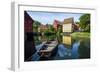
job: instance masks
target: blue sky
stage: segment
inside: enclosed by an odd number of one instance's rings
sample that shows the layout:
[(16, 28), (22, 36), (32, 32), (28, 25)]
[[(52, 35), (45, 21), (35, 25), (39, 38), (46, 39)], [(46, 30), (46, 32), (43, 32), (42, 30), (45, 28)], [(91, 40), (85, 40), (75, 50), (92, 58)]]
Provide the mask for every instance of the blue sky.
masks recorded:
[(40, 22), (45, 25), (45, 24), (49, 23), (47, 24), (52, 24), (55, 19), (61, 21), (62, 21), (67, 18), (73, 17), (75, 22), (78, 21), (79, 21), (80, 16), (84, 14), (78, 13), (68, 13), (54, 12), (37, 12), (31, 11), (27, 11), (27, 12), (31, 17), (31, 18)]

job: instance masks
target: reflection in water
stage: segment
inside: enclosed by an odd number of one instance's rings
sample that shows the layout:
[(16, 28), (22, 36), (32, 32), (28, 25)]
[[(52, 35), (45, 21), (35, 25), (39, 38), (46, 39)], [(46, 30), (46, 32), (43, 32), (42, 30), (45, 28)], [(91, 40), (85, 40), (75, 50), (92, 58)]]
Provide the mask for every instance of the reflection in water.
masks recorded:
[[(63, 36), (59, 35), (59, 36), (54, 35), (50, 36), (51, 35), (47, 36), (34, 36), (35, 41), (35, 45), (37, 52), (35, 53), (33, 54), (31, 59), (32, 61), (45, 60), (43, 59), (48, 60), (56, 60), (71, 59), (75, 59), (86, 58), (90, 58), (90, 39), (88, 38), (77, 38), (69, 36), (61, 35)], [(40, 56), (38, 53), (36, 53), (39, 51), (46, 41), (48, 41), (55, 40), (57, 37), (58, 45), (56, 48), (53, 49), (57, 49), (53, 51), (57, 51), (52, 55), (48, 57), (44, 57), (46, 58)], [(52, 51), (53, 52), (49, 52), (52, 54), (54, 52)]]
[[(55, 59), (73, 59), (77, 58), (75, 59), (79, 58), (78, 47), (79, 49), (80, 41), (73, 43), (72, 47), (68, 48), (65, 44), (60, 44), (58, 47), (58, 51), (56, 55)], [(71, 45), (70, 44), (70, 46), (71, 46)]]
[(72, 52), (72, 58), (79, 58), (79, 54), (78, 51), (80, 43), (80, 41), (79, 41), (77, 42), (76, 42), (73, 44), (71, 54)]
[(63, 38), (63, 44), (70, 45), (71, 45), (72, 41), (71, 43), (71, 36), (63, 36), (62, 40)]
[(79, 52), (79, 57), (82, 58), (90, 58), (90, 41), (88, 40), (83, 40), (85, 41), (81, 41), (78, 52)]
[(62, 44), (61, 43), (58, 47), (58, 51), (57, 54), (58, 56), (63, 57), (67, 55), (68, 54), (67, 51), (68, 51), (64, 45)]

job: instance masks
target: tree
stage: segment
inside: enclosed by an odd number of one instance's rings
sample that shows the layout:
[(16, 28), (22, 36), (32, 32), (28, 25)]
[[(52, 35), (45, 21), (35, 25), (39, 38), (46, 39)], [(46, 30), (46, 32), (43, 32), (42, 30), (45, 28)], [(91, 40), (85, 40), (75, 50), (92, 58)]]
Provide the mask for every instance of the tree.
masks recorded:
[(79, 24), (79, 22), (74, 22), (77, 24)]
[(84, 14), (79, 18), (80, 22), (79, 24), (82, 30), (85, 31), (90, 32), (90, 14)]
[(53, 25), (48, 25), (50, 26), (49, 29), (50, 31), (54, 33), (55, 32), (54, 29)]
[(62, 33), (62, 28), (61, 24), (58, 28), (58, 32), (59, 34)]
[(34, 21), (33, 26), (33, 30), (34, 32), (38, 32), (38, 27), (42, 24), (40, 22), (36, 21)]

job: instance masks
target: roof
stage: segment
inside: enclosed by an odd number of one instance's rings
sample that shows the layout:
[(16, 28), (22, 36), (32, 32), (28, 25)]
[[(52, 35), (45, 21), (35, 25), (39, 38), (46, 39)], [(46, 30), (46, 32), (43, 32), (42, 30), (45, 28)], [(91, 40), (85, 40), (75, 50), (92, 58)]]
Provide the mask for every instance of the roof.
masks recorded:
[(27, 17), (27, 19), (32, 19), (30, 20), (34, 21), (30, 15), (25, 11), (24, 12), (25, 17)]
[(72, 18), (66, 18), (68, 19), (64, 19), (63, 24), (73, 23), (74, 21), (74, 19)]

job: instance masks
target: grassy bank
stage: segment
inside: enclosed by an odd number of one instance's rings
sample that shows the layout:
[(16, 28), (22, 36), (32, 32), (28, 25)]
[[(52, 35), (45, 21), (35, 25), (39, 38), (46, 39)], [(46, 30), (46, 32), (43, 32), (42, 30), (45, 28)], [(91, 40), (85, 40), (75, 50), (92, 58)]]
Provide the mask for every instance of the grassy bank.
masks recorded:
[(85, 37), (90, 38), (90, 33), (88, 32), (74, 32), (70, 35), (73, 37)]

